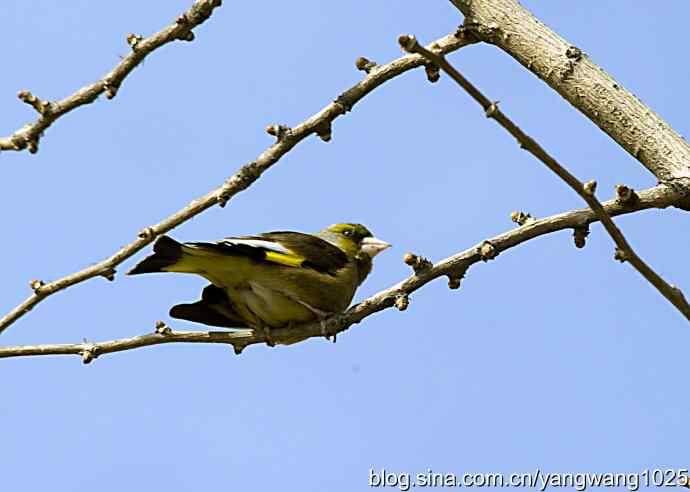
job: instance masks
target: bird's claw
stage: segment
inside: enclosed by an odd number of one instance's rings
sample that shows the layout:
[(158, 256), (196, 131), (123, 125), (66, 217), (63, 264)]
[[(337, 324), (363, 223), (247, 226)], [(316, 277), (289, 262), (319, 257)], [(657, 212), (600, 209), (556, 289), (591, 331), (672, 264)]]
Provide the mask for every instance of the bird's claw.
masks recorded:
[(322, 317), (320, 320), (321, 335), (325, 337), (328, 340), (334, 342), (332, 343), (336, 343), (337, 333), (329, 334), (327, 329), (328, 327), (327, 321), (327, 317)]
[(270, 347), (274, 347), (276, 342), (272, 339), (271, 332), (270, 328), (267, 326), (263, 326), (262, 329), (266, 344)]

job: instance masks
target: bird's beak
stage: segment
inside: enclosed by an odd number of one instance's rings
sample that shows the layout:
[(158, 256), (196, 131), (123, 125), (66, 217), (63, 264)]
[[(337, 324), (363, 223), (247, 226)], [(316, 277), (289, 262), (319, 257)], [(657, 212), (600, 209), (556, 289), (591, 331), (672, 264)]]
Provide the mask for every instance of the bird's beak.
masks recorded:
[(390, 244), (377, 238), (373, 237), (367, 237), (362, 240), (361, 245), (361, 250), (370, 257), (373, 258), (382, 251), (392, 246)]

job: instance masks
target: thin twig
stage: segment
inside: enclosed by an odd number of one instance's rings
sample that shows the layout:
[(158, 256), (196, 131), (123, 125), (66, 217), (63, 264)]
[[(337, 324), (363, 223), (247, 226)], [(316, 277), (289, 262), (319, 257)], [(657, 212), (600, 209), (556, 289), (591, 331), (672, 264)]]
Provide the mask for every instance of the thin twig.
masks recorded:
[(681, 291), (676, 287), (669, 284), (636, 254), (620, 230), (614, 223), (595, 195), (596, 181), (591, 181), (584, 184), (562, 166), (535, 141), (514, 124), (498, 107), (497, 102), (492, 102), (487, 98), (448, 62), (442, 54), (433, 52), (420, 45), (414, 36), (403, 35), (399, 40), (402, 47), (408, 52), (422, 55), (449, 75), (474, 99), (482, 106), (487, 117), (494, 119), (518, 141), (521, 147), (533, 155), (570, 186), (590, 206), (614, 241), (617, 247), (615, 258), (621, 261), (628, 261), (646, 279), (690, 321), (690, 306)]
[(193, 29), (208, 19), (215, 8), (221, 5), (222, 0), (197, 0), (188, 11), (179, 16), (175, 22), (162, 30), (146, 38), (132, 34), (127, 35), (127, 41), (132, 51), (121, 60), (119, 64), (103, 77), (95, 82), (80, 89), (73, 94), (59, 101), (54, 102), (41, 100), (30, 92), (23, 90), (17, 94), (20, 99), (34, 108), (40, 115), (37, 120), (22, 127), (7, 137), (0, 138), (0, 151), (19, 151), (27, 148), (31, 153), (37, 152), (39, 141), (44, 131), (63, 115), (81, 106), (94, 102), (100, 94), (105, 93), (108, 99), (112, 99), (124, 80), (144, 59), (148, 55), (159, 47), (176, 40), (192, 41), (194, 37)]
[[(139, 234), (139, 238), (128, 244), (106, 259), (77, 272), (57, 280), (46, 283), (39, 281), (32, 282), (33, 294), (0, 320), (0, 333), (44, 299), (55, 293), (73, 285), (97, 276), (113, 279), (115, 267), (152, 242), (157, 236), (170, 230), (216, 204), (223, 206), (235, 195), (248, 187), (297, 144), (311, 134), (315, 133), (325, 140), (331, 138), (331, 122), (348, 111), (359, 101), (373, 90), (394, 77), (424, 64), (426, 60), (420, 55), (405, 55), (385, 65), (378, 66), (359, 82), (338, 96), (336, 100), (294, 128), (281, 127), (277, 125), (269, 127), (277, 135), (277, 141), (251, 162), (242, 167), (222, 185), (204, 195), (160, 222), (144, 229)], [(443, 53), (451, 52), (475, 41), (451, 34), (436, 41), (433, 45)]]
[[(461, 277), (472, 264), (489, 259), (485, 253), (489, 244), (493, 256), (534, 238), (561, 230), (585, 227), (599, 218), (591, 209), (579, 209), (544, 218), (530, 221), (521, 226), (491, 238), (453, 256), (420, 270), (401, 282), (355, 305), (342, 314), (326, 319), (325, 332), (331, 336), (346, 330), (370, 315), (390, 307), (406, 308), (411, 294), (434, 279), (445, 276), (449, 277), (449, 288), (457, 288)], [(247, 330), (232, 332), (172, 332), (165, 324), (159, 324), (155, 333), (129, 338), (97, 343), (89, 342), (74, 344), (53, 344), (11, 347), (0, 347), (0, 358), (24, 356), (79, 354), (86, 363), (99, 355), (165, 343), (218, 343), (232, 345), (238, 354), (247, 346), (267, 342), (265, 335)], [(634, 204), (626, 205), (616, 199), (603, 203), (606, 214), (614, 216), (651, 208), (662, 208), (672, 205), (681, 197), (681, 193), (666, 185), (659, 186), (637, 193), (638, 199)], [(324, 336), (320, 322), (299, 326), (270, 330), (271, 341), (277, 342)]]

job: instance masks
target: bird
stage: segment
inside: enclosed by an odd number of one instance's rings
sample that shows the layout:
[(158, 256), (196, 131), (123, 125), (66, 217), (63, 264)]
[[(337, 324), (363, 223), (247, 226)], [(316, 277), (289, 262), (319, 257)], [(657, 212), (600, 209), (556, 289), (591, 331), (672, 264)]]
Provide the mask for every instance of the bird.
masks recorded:
[[(227, 237), (214, 242), (179, 242), (166, 235), (159, 236), (153, 247), (153, 254), (140, 261), (128, 274), (133, 275), (158, 272), (189, 273), (199, 275), (211, 283), (203, 289), (200, 301), (189, 304), (179, 304), (172, 307), (169, 314), (174, 318), (225, 328), (249, 328), (264, 334), (269, 342), (271, 329), (294, 326), (305, 322), (320, 321), (325, 335), (324, 321), (328, 316), (344, 311), (349, 305), (356, 291), (372, 270), (373, 258), (392, 245), (375, 237), (365, 226), (355, 223), (338, 223), (313, 234), (290, 231), (274, 231), (251, 236)], [(296, 338), (292, 344), (305, 338)]]

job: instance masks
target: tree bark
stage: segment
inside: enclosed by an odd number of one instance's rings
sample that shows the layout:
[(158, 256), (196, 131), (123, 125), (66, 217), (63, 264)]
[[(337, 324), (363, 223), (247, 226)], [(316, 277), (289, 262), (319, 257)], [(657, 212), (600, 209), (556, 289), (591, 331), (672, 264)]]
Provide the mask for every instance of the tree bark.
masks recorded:
[(515, 0), (450, 0), (465, 16), (465, 29), (482, 40), (498, 46), (555, 90), (641, 163), (662, 182), (684, 190), (687, 196), (690, 189), (690, 144), (661, 118), (596, 64), (578, 48), (572, 45), (548, 28)]

